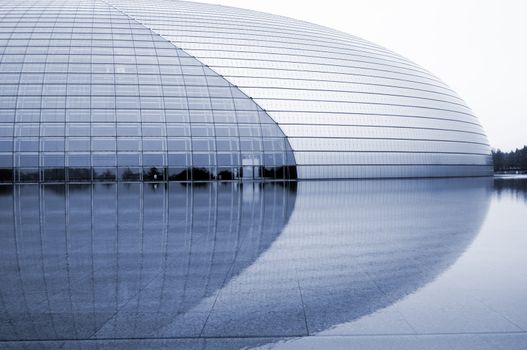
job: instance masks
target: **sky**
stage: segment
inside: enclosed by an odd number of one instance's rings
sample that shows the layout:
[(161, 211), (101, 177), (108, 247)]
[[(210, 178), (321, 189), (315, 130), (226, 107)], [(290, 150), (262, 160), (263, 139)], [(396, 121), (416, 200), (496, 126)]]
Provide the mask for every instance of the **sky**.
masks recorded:
[(290, 17), (323, 25), (366, 39), (396, 52), (427, 69), (447, 84), (462, 97), (480, 120), (488, 136), (491, 147), (507, 151), (527, 145), (527, 1), (523, 0), (325, 0), (318, 1), (294, 0), (195, 0), (197, 1), (256, 10)]

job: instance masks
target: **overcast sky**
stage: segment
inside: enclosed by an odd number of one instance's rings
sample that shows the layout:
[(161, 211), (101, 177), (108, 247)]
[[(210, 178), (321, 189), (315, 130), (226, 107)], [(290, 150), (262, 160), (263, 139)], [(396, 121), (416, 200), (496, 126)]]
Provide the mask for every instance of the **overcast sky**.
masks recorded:
[(406, 57), (430, 71), (446, 83), (462, 97), (479, 118), (485, 129), (492, 147), (508, 150), (527, 144), (527, 0), (322, 0), (316, 1), (286, 0), (196, 0), (203, 2), (233, 6), (262, 11), (308, 21), (327, 26), (358, 36), (390, 49)]

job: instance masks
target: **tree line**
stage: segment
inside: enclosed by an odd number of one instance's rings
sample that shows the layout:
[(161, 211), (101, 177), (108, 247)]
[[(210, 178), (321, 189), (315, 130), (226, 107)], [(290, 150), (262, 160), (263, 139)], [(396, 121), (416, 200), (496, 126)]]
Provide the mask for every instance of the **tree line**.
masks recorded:
[(494, 171), (501, 172), (512, 171), (516, 171), (527, 172), (527, 146), (525, 146), (521, 149), (517, 149), (513, 151), (507, 152), (503, 152), (498, 149), (492, 151), (492, 155), (494, 166)]

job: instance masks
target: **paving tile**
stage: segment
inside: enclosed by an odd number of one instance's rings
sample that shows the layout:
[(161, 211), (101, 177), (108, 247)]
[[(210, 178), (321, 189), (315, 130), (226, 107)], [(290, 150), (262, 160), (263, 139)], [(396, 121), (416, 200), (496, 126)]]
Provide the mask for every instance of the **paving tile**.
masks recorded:
[(527, 349), (527, 333), (525, 332), (515, 334), (493, 334), (486, 337), (487, 342), (491, 344), (495, 349), (508, 350), (523, 350)]
[(474, 298), (465, 297), (458, 300), (451, 300), (437, 299), (437, 296), (431, 297), (423, 293), (396, 305), (397, 309), (418, 333), (459, 333), (476, 332), (480, 333), (491, 332), (498, 332), (521, 331), (516, 325)]
[[(415, 336), (399, 336), (395, 337), (377, 336), (310, 336), (301, 338), (279, 340), (253, 349), (292, 350), (319, 350), (323, 349), (340, 350), (360, 349), (361, 350), (371, 350), (376, 349), (381, 350), (404, 350), (419, 349), (416, 347), (412, 347), (415, 341)], [(227, 348), (230, 350), (235, 348)]]
[(203, 340), (199, 339), (139, 339), (125, 340), (98, 340), (74, 341), (66, 342), (64, 346), (61, 350), (201, 350), (203, 347)]
[(0, 342), (0, 350), (202, 350), (204, 346), (204, 339), (147, 339), (149, 340), (136, 339), (132, 340), (93, 340), (71, 341), (32, 341)]
[(200, 335), (209, 314), (202, 312), (190, 312), (179, 315), (171, 320), (171, 322), (167, 324), (156, 332), (156, 337), (196, 337)]
[(207, 322), (203, 332), (203, 336), (212, 337), (220, 337), (222, 336), (233, 337), (284, 336), (304, 336), (308, 334), (307, 331), (303, 311), (299, 309), (295, 310), (270, 311), (263, 309), (261, 310), (253, 310), (247, 313), (235, 314), (228, 312), (214, 311)]
[(117, 338), (125, 339), (128, 338), (136, 338), (177, 337), (194, 337), (199, 336), (208, 314), (204, 313), (193, 313), (176, 315), (156, 312), (150, 313), (139, 312), (135, 313), (122, 312), (115, 315), (93, 336), (98, 339)]
[(202, 350), (231, 350), (254, 349), (272, 349), (275, 343), (280, 341), (280, 338), (264, 337), (257, 337), (253, 338), (207, 338), (205, 341), (205, 346)]
[(334, 335), (374, 335), (397, 334), (412, 334), (416, 332), (395, 308), (388, 307), (387, 309), (383, 309), (362, 317), (354, 321), (338, 325), (322, 332), (320, 334), (325, 336)]
[(336, 291), (328, 290), (325, 294), (318, 290), (302, 289), (303, 304), (305, 309), (308, 327), (310, 334), (321, 332), (340, 324), (350, 322), (369, 314), (390, 304), (390, 301), (386, 297), (379, 289), (370, 287), (357, 289), (351, 288), (346, 291)]
[[(60, 341), (39, 342), (37, 341), (33, 342), (21, 341), (9, 341), (7, 342), (0, 342), (0, 350), (53, 350), (64, 349), (64, 342)], [(73, 350), (73, 348), (70, 349)]]

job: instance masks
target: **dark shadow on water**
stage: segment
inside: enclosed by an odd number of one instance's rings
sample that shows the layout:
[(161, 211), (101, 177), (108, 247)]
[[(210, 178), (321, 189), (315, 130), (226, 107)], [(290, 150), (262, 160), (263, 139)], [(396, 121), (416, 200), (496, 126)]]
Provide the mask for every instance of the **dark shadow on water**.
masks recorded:
[[(11, 185), (0, 188), (1, 258), (0, 313), (2, 320), (0, 340), (40, 339), (70, 339), (107, 339), (83, 345), (90, 349), (117, 348), (140, 349), (158, 344), (160, 349), (186, 348), (186, 342), (153, 340), (161, 338), (237, 337), (229, 348), (241, 348), (272, 343), (282, 338), (315, 334), (387, 307), (431, 282), (456, 261), (472, 242), (485, 218), (493, 188), (492, 178), (463, 179), (257, 183), (161, 184)], [(525, 183), (495, 183), (494, 190), (525, 194)], [(140, 342), (124, 340), (129, 338), (147, 338)]]

